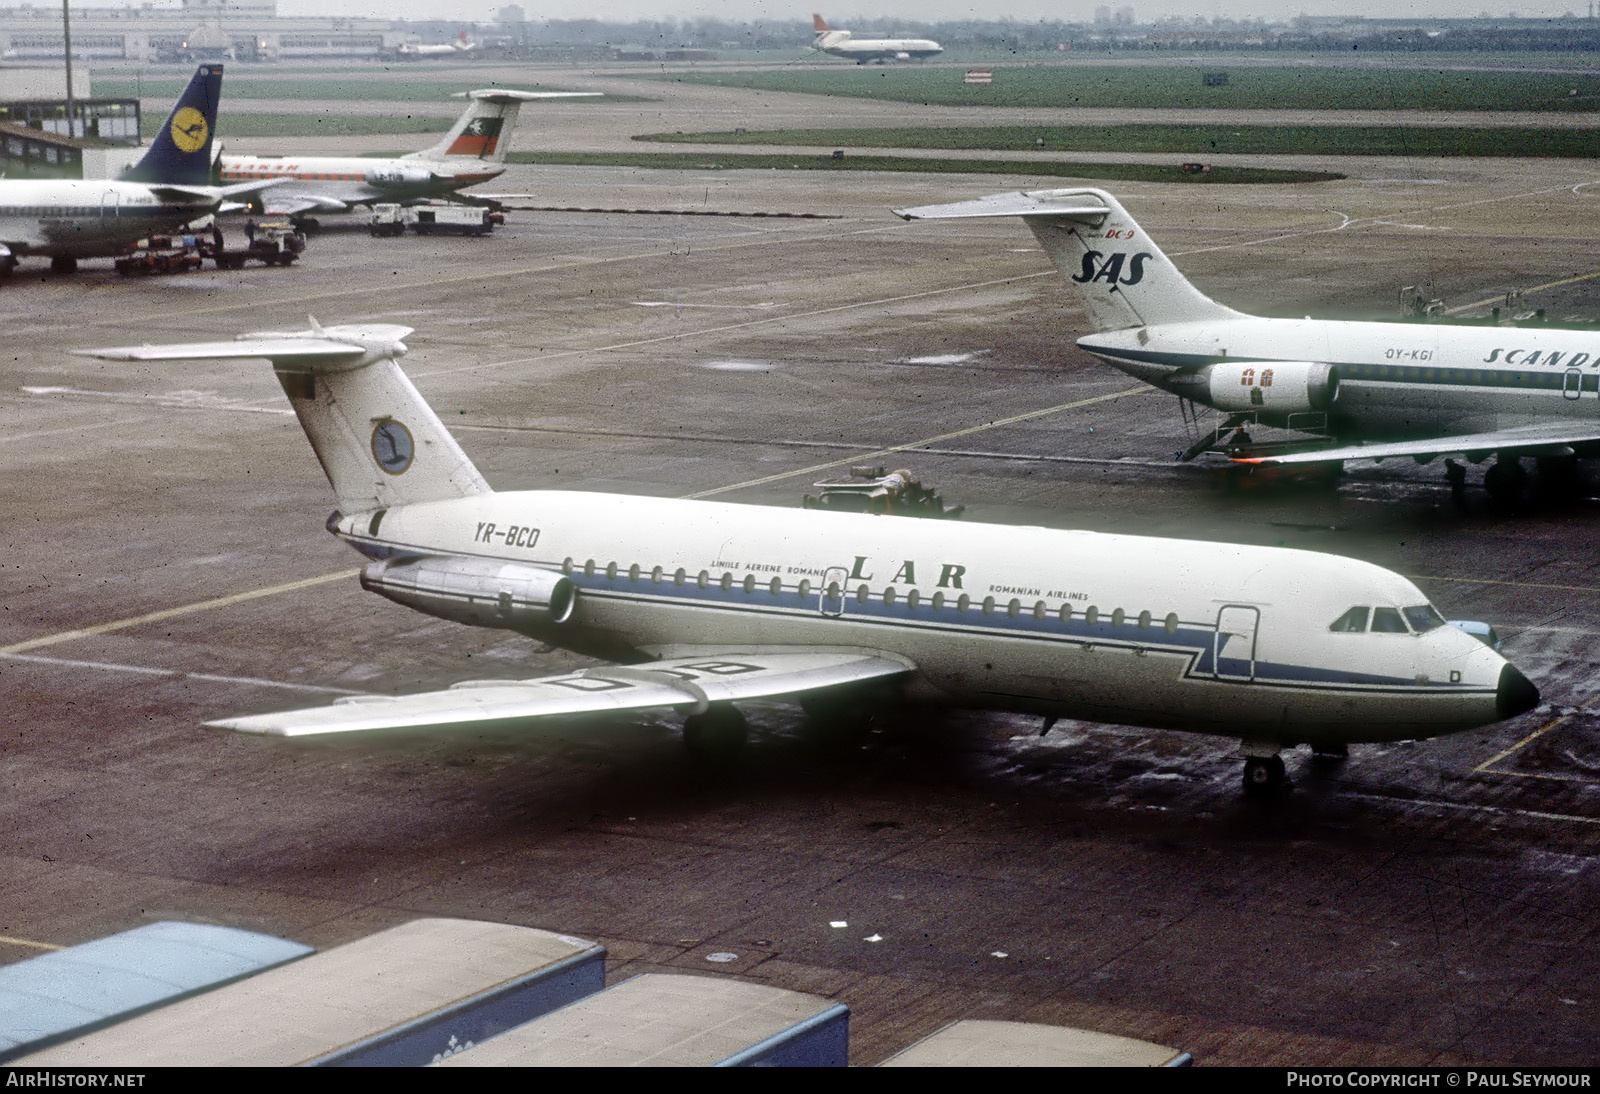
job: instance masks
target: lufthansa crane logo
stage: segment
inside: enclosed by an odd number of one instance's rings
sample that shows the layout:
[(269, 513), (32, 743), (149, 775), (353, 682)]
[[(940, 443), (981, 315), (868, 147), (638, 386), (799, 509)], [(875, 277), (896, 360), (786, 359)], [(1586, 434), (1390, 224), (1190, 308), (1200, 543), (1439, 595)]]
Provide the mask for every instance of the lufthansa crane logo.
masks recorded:
[(409, 468), (414, 456), (414, 443), (411, 433), (403, 424), (392, 419), (385, 419), (375, 426), (371, 439), (371, 448), (374, 459), (385, 472), (394, 475), (401, 475)]
[(209, 135), (209, 128), (205, 116), (193, 107), (183, 107), (174, 114), (170, 127), (171, 138), (180, 150), (186, 153), (196, 152), (204, 145)]

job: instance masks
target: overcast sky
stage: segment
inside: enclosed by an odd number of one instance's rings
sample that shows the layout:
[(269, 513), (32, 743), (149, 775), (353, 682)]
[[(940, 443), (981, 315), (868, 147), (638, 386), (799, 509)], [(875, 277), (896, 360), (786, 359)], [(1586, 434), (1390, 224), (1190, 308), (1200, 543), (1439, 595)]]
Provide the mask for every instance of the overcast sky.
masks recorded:
[[(737, 21), (781, 19), (807, 20), (812, 10), (819, 10), (834, 26), (849, 30), (851, 17), (912, 18), (930, 21), (976, 17), (995, 19), (1088, 21), (1097, 6), (1131, 7), (1140, 22), (1171, 15), (1226, 15), (1280, 19), (1293, 14), (1350, 14), (1377, 17), (1424, 15), (1518, 14), (1530, 17), (1588, 13), (1588, 0), (1538, 0), (1514, 4), (1501, 0), (1304, 0), (1064, 0), (991, 0), (982, 4), (952, 0), (807, 0), (772, 3), (765, 0), (524, 0), (520, 5), (530, 20), (594, 18), (621, 21), (712, 16)], [(447, 18), (465, 21), (489, 21), (506, 0), (383, 0), (279, 0), (280, 14), (332, 14), (414, 19)]]

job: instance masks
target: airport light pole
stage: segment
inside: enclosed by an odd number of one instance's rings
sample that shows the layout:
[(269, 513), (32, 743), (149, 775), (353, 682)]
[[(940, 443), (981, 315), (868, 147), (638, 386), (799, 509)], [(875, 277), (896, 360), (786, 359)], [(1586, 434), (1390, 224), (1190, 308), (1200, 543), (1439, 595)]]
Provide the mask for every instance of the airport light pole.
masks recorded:
[(69, 0), (62, 0), (64, 37), (64, 54), (66, 74), (66, 109), (69, 138), (77, 136), (74, 118), (74, 109), (73, 80), (71, 68), (71, 46)]

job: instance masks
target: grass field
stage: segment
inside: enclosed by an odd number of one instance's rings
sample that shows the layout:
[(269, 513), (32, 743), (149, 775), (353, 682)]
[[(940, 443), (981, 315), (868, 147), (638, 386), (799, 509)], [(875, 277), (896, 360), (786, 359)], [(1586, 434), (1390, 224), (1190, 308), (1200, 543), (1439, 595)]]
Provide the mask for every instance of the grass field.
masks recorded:
[[(439, 116), (381, 115), (346, 115), (335, 113), (249, 113), (225, 112), (219, 120), (218, 131), (223, 140), (240, 137), (349, 136), (395, 135), (420, 133), (442, 135), (449, 130), (452, 118)], [(147, 142), (165, 125), (165, 116), (146, 113), (141, 116), (141, 131)]]
[[(224, 77), (223, 100), (249, 100), (423, 102), (432, 101), (446, 103), (466, 89), (497, 85), (493, 82), (475, 84), (463, 78), (437, 79), (375, 78), (371, 76), (298, 77), (289, 79), (238, 77), (228, 75)], [(134, 97), (175, 100), (188, 83), (192, 72), (182, 76), (133, 76), (94, 74), (93, 93), (98, 97)], [(574, 102), (647, 101), (646, 97), (603, 96)], [(558, 91), (571, 89), (518, 82), (518, 90)]]
[(1587, 129), (1390, 126), (1122, 125), (1118, 126), (1019, 126), (993, 127), (861, 128), (643, 135), (634, 139), (644, 141), (854, 148), (913, 148), (917, 149), (1171, 153), (1175, 155), (1256, 154), (1567, 157), (1600, 158), (1600, 135)]
[(691, 170), (750, 170), (891, 171), (941, 173), (1025, 175), (1105, 180), (1213, 184), (1242, 183), (1299, 183), (1336, 180), (1345, 176), (1327, 172), (1222, 167), (1203, 173), (1185, 173), (1179, 165), (1100, 163), (1031, 162), (910, 157), (759, 154), (652, 153), (630, 154), (537, 152), (508, 154), (508, 162), (523, 164), (573, 165)]
[[(1231, 65), (1225, 56), (1205, 65), (1100, 65), (994, 64), (992, 85), (965, 85), (963, 68), (946, 66), (850, 67), (841, 70), (787, 69), (743, 72), (684, 72), (644, 75), (637, 78), (944, 105), (1050, 107), (1377, 110), (1600, 111), (1600, 73), (1585, 70), (1566, 73), (1442, 68)], [(1226, 74), (1224, 86), (1204, 86), (1204, 75)]]

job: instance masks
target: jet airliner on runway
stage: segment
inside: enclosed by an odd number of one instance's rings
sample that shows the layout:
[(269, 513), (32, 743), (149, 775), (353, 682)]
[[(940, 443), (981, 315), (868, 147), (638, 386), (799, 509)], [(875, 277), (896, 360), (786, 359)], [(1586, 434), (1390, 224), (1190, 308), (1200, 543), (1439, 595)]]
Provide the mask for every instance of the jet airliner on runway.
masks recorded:
[(747, 727), (734, 702), (779, 697), (799, 698), (819, 721), (838, 723), (892, 697), (1240, 737), (1248, 789), (1268, 789), (1284, 780), (1280, 749), (1302, 743), (1339, 755), (1348, 743), (1429, 737), (1513, 717), (1537, 704), (1537, 689), (1494, 650), (1449, 625), (1410, 580), (1365, 562), (1300, 550), (570, 491), (493, 492), (397, 364), (410, 328), (386, 325), (313, 326), (310, 330), (242, 335), (237, 341), (82, 351), (109, 360), (263, 358), (271, 362), (338, 497), (326, 527), (371, 560), (361, 573), (363, 587), (424, 613), (473, 625), (503, 628), (620, 663), (524, 681), (475, 682), (440, 692), (342, 701), (326, 707), (213, 722), (242, 731), (289, 736), (525, 720), (546, 715), (668, 707), (686, 711), (685, 741), (696, 753), (725, 757), (743, 745)]
[(924, 39), (854, 39), (851, 32), (830, 28), (820, 14), (813, 13), (813, 19), (816, 35), (812, 48), (825, 53), (853, 60), (859, 63), (922, 59), (942, 53), (942, 47), (936, 42)]
[(1098, 189), (1066, 189), (998, 194), (970, 201), (897, 210), (906, 220), (1018, 216), (1028, 225), (1088, 315), (1093, 332), (1076, 340), (1080, 347), (1140, 380), (1231, 415), (1216, 436), (1253, 421), (1316, 434), (1322, 443), (1267, 454), (1233, 453), (1244, 462), (1288, 465), (1407, 456), (1424, 463), (1440, 455), (1462, 454), (1475, 463), (1496, 456), (1483, 481), (1490, 493), (1503, 499), (1518, 495), (1527, 477), (1519, 458), (1531, 455), (1558, 468), (1579, 456), (1600, 455), (1600, 338), (1591, 332), (1436, 323), (1400, 323), (1263, 318), (1240, 313), (1205, 296), (1184, 277), (1114, 197)]
[(301, 218), (314, 214), (345, 213), (358, 206), (384, 202), (409, 202), (431, 197), (471, 201), (458, 191), (502, 175), (511, 135), (523, 103), (537, 100), (600, 96), (599, 92), (537, 92), (502, 89), (482, 89), (465, 93), (471, 102), (449, 131), (434, 147), (395, 158), (221, 154), (220, 169), (222, 181), (240, 183), (252, 180), (280, 180), (262, 198), (266, 213)]

